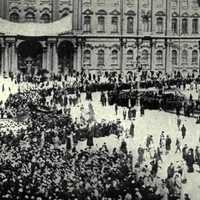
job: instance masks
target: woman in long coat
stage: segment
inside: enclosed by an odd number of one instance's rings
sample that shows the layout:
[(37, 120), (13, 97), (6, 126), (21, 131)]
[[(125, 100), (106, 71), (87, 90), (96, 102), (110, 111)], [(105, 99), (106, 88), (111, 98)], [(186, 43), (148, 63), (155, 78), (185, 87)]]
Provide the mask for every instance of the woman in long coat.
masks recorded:
[(130, 126), (130, 130), (129, 133), (131, 137), (134, 137), (134, 131), (135, 127), (133, 123), (133, 121)]
[(88, 133), (87, 142), (87, 146), (92, 147), (94, 145), (93, 138), (95, 134), (96, 128), (96, 124), (92, 122), (90, 124), (89, 122), (88, 129)]
[(186, 163), (188, 168), (188, 172), (190, 173), (194, 172), (193, 163), (194, 165), (195, 159), (194, 161), (194, 156), (193, 149), (190, 149), (188, 152), (187, 156), (186, 157)]

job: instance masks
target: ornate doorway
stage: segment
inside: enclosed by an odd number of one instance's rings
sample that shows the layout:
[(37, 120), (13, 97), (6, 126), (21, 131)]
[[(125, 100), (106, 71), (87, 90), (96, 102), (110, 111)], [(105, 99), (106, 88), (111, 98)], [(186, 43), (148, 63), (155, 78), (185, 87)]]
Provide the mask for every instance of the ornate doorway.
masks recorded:
[(35, 74), (39, 71), (38, 70), (42, 68), (42, 56), (43, 50), (42, 46), (39, 42), (35, 41), (25, 41), (21, 43), (20, 44), (18, 48), (18, 68), (21, 72), (31, 74)]
[(73, 68), (74, 51), (74, 47), (72, 43), (68, 41), (63, 41), (63, 43), (62, 41), (58, 47), (58, 58), (59, 72), (63, 74), (71, 74), (73, 71), (74, 66)]

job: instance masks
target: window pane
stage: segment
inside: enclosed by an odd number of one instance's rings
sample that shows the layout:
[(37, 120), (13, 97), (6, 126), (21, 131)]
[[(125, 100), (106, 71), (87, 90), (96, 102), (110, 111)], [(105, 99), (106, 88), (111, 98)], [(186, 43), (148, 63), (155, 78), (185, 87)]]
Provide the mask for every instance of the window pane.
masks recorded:
[(188, 20), (187, 19), (183, 19), (182, 22), (182, 32), (183, 34), (187, 34), (188, 32)]
[(177, 65), (177, 51), (173, 50), (172, 53), (172, 63), (173, 65)]
[(193, 50), (192, 55), (192, 64), (198, 65), (198, 51), (197, 50)]
[(118, 32), (118, 18), (116, 17), (112, 17), (112, 32)]
[(98, 64), (100, 65), (104, 65), (104, 52), (105, 51), (101, 50), (99, 51), (98, 52)]
[(105, 21), (104, 17), (98, 17), (98, 31), (101, 32), (105, 32)]
[(198, 33), (198, 19), (193, 19), (192, 22), (192, 33)]
[(172, 31), (173, 33), (177, 33), (177, 19), (172, 19)]
[(127, 20), (127, 33), (133, 33), (133, 26), (134, 20), (133, 22), (133, 17), (128, 17)]

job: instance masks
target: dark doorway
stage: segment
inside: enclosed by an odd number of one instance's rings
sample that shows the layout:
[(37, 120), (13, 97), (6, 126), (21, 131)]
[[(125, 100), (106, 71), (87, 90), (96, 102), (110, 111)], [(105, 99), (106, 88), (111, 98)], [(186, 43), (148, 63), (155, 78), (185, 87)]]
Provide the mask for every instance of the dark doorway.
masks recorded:
[(73, 67), (74, 51), (74, 47), (72, 43), (68, 41), (65, 41), (61, 43), (58, 48), (58, 63), (60, 67), (59, 72), (65, 74), (72, 74), (73, 72)]
[(42, 46), (39, 42), (35, 41), (25, 41), (21, 43), (20, 44), (18, 48), (18, 69), (24, 73), (31, 73), (32, 75), (38, 72), (38, 70), (42, 69), (42, 58), (43, 50)]

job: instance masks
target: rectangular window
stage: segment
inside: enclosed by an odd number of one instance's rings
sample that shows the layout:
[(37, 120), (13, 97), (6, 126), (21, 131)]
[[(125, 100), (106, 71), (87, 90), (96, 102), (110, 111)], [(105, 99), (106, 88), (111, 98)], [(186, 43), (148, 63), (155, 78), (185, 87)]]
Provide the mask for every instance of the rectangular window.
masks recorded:
[(134, 21), (133, 17), (128, 17), (127, 20), (127, 33), (133, 33), (133, 29)]
[(91, 17), (89, 16), (85, 16), (84, 19), (84, 31), (87, 32), (91, 32)]
[(192, 22), (192, 33), (197, 34), (198, 34), (198, 19), (193, 19)]
[(157, 32), (159, 33), (163, 33), (163, 19), (162, 18), (158, 18), (157, 21)]
[(112, 25), (112, 32), (117, 33), (118, 31), (118, 18), (116, 17), (112, 17), (112, 23), (111, 21)]
[(182, 22), (182, 32), (183, 34), (187, 34), (188, 32), (188, 20), (187, 19), (183, 19)]
[(178, 20), (174, 18), (173, 20), (172, 18), (172, 33), (177, 34), (178, 30), (177, 21)]
[(105, 18), (103, 17), (98, 17), (98, 32), (105, 32)]

